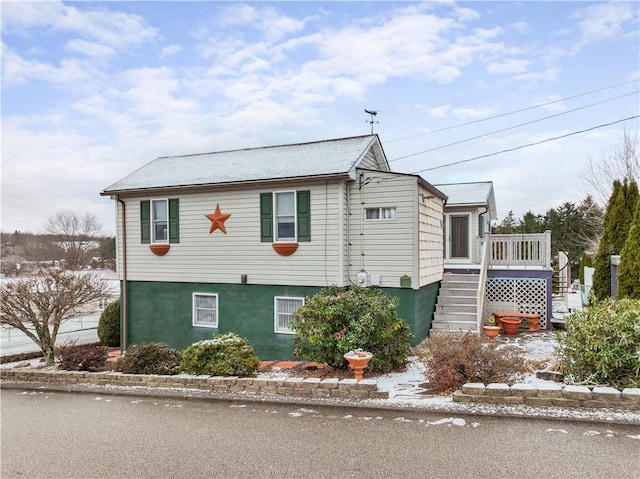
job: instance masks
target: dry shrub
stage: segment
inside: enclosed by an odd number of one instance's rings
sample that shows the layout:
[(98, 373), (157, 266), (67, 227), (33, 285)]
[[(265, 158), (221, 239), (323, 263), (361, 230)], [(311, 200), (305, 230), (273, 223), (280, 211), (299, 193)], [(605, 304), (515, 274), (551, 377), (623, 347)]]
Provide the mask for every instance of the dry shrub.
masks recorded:
[(526, 361), (517, 349), (510, 347), (500, 347), (497, 343), (488, 341), (481, 335), (470, 332), (451, 332), (447, 333), (432, 333), (427, 340), (424, 362), (426, 366), (426, 377), (431, 387), (440, 393), (447, 394), (459, 388), (466, 383), (473, 382), (486, 384), (497, 382), (513, 383), (526, 369)]
[(101, 345), (76, 345), (73, 341), (66, 343), (60, 347), (58, 352), (59, 358), (59, 368), (64, 370), (79, 371), (99, 371), (105, 367), (108, 356), (108, 347)]

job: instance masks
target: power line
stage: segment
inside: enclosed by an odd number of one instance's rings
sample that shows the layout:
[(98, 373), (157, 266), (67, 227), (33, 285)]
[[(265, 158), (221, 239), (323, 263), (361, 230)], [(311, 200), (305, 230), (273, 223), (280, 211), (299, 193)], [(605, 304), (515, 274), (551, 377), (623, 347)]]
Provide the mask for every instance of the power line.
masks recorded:
[(614, 88), (632, 83), (637, 83), (640, 79), (635, 79), (630, 81), (624, 82), (594, 90), (582, 93), (572, 96), (540, 104), (529, 107), (500, 114), (450, 126), (435, 130), (392, 140), (386, 141), (385, 144), (391, 143), (395, 142), (435, 133), (449, 130), (482, 122), (534, 109), (573, 99)]
[(552, 141), (583, 133), (608, 126), (639, 118), (640, 115), (636, 115), (608, 123), (595, 126), (587, 129), (576, 131), (563, 135), (523, 145), (516, 147), (482, 155), (467, 159), (420, 170), (410, 173), (413, 174), (417, 174), (425, 172), (470, 162), (480, 159), (494, 156), (505, 153), (510, 152), (529, 147)]
[(542, 121), (574, 112), (612, 101), (628, 96), (634, 95), (640, 92), (640, 90), (636, 90), (636, 91), (601, 101), (562, 112), (537, 119), (522, 123), (469, 138), (461, 140), (429, 149), (407, 155), (389, 160), (389, 162), (392, 162), (430, 152), (467, 142), (510, 130)]

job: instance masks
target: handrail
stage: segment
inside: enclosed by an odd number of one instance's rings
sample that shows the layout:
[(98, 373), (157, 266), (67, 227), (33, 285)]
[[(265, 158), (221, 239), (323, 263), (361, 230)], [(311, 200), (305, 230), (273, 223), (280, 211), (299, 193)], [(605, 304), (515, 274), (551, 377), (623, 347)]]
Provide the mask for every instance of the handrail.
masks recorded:
[(545, 233), (535, 234), (492, 234), (489, 240), (490, 244), (490, 265), (495, 266), (533, 266), (551, 268), (551, 231), (546, 231)]
[(476, 295), (477, 327), (477, 331), (480, 332), (482, 328), (482, 324), (484, 320), (485, 299), (486, 291), (487, 269), (489, 261), (489, 253), (490, 235), (483, 243), (481, 247), (481, 258), (479, 280)]

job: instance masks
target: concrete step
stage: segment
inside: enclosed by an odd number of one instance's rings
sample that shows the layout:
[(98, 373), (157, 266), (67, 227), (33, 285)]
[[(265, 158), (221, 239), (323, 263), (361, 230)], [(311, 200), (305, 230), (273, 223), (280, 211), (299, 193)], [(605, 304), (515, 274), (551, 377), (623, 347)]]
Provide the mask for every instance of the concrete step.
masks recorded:
[(437, 299), (437, 305), (444, 305), (442, 306), (451, 305), (476, 305), (476, 296), (445, 296), (439, 295)]
[(432, 321), (431, 328), (430, 332), (441, 332), (466, 331), (476, 331), (476, 322), (461, 321), (451, 322), (440, 322)]
[(477, 291), (478, 287), (477, 282), (476, 284), (466, 281), (462, 281), (458, 282), (454, 282), (442, 283), (440, 287), (442, 289), (450, 290), (459, 289)]
[(475, 303), (471, 304), (437, 304), (436, 309), (436, 313), (471, 313), (475, 314), (477, 310), (477, 306)]
[(443, 281), (452, 280), (472, 280), (476, 282), (477, 283), (479, 279), (480, 275), (478, 274), (471, 274), (449, 273), (444, 273), (443, 277)]
[(439, 295), (454, 296), (474, 296), (478, 293), (476, 289), (453, 288), (445, 287), (441, 287), (439, 291)]
[(439, 322), (448, 322), (465, 321), (469, 321), (475, 323), (477, 317), (476, 313), (461, 312), (451, 313), (440, 313), (436, 311), (434, 314), (434, 321)]

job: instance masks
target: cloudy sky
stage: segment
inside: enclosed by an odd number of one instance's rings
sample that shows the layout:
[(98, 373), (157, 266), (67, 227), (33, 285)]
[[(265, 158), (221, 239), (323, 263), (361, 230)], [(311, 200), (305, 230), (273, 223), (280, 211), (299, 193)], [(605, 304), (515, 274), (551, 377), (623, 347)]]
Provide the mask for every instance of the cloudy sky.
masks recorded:
[(112, 200), (98, 196), (101, 190), (156, 157), (345, 137), (370, 133), (364, 108), (379, 111), (374, 126), (395, 172), (419, 173), (432, 184), (493, 180), (501, 219), (512, 209), (518, 217), (529, 209), (541, 213), (566, 201), (580, 201), (587, 193), (582, 174), (589, 161), (597, 162), (617, 145), (624, 130), (637, 132), (639, 127), (639, 112), (639, 11), (637, 2), (244, 2), (2, 2), (2, 231), (42, 232), (47, 218), (60, 211), (96, 214), (106, 234), (114, 234), (114, 208)]

